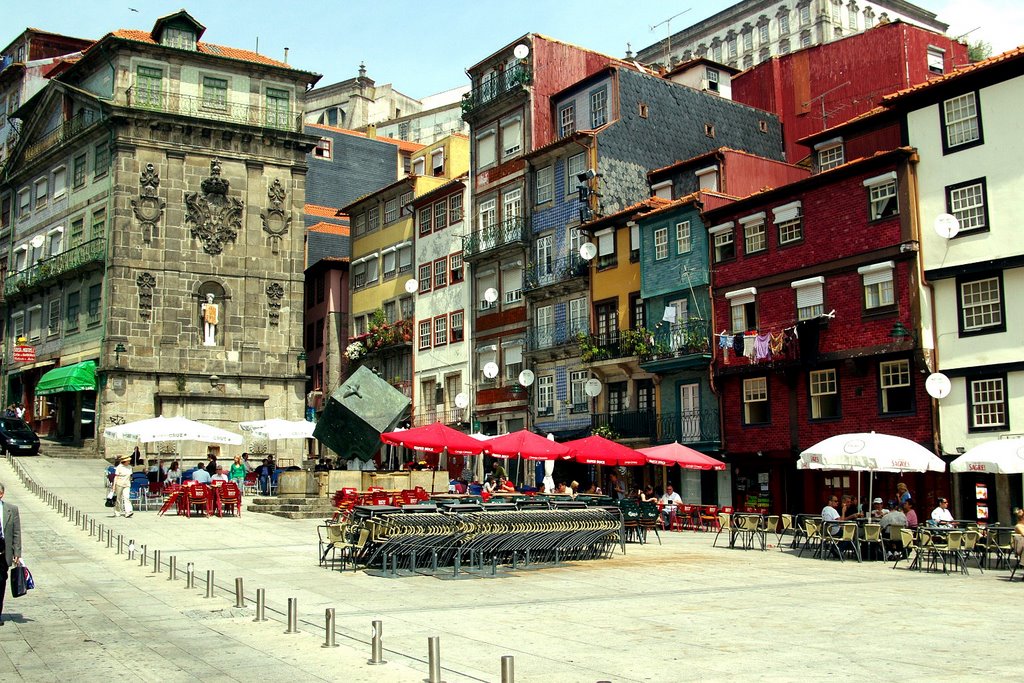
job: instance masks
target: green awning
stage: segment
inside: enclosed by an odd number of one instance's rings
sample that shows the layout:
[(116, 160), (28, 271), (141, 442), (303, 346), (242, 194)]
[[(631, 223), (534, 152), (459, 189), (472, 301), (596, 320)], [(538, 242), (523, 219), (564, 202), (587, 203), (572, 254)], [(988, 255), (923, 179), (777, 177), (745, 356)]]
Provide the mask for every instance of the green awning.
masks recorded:
[(65, 392), (75, 392), (96, 389), (96, 362), (91, 360), (64, 367), (59, 367), (45, 373), (40, 379), (35, 388), (35, 395), (47, 395)]

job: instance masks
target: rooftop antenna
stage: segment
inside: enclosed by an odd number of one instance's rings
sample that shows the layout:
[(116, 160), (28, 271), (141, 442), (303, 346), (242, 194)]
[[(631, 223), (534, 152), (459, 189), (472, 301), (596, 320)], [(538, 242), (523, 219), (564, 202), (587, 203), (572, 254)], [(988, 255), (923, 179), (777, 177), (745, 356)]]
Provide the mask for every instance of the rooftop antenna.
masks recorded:
[(690, 7), (680, 12), (654, 25), (650, 26), (650, 30), (653, 31), (662, 24), (666, 25), (667, 37), (667, 47), (665, 55), (666, 63), (666, 67), (671, 67), (671, 21), (676, 18), (690, 11)]
[(838, 90), (850, 84), (850, 80), (843, 83), (816, 96), (805, 102), (804, 102), (802, 106), (806, 107), (816, 100), (820, 100), (821, 108), (821, 113), (823, 121), (823, 130), (828, 129), (827, 120), (828, 112), (827, 114), (825, 107), (825, 97), (829, 94)]

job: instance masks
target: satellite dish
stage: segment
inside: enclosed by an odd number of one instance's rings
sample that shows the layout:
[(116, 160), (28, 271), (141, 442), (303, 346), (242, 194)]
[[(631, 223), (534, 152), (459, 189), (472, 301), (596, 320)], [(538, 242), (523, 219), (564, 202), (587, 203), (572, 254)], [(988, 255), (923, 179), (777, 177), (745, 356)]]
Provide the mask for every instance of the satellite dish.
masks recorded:
[(30, 245), (34, 248), (39, 248), (44, 244), (45, 240), (45, 236), (40, 234), (33, 237), (31, 241), (30, 240)]
[(584, 386), (584, 390), (587, 395), (592, 398), (598, 396), (602, 390), (602, 385), (599, 380), (592, 378), (587, 381)]
[(469, 398), (466, 393), (460, 392), (455, 397), (454, 401), (457, 408), (461, 409), (465, 409), (469, 404)]
[(959, 221), (954, 215), (946, 213), (942, 213), (935, 217), (934, 226), (935, 232), (941, 237), (948, 239), (956, 236), (960, 230)]
[(407, 293), (415, 293), (418, 289), (418, 281), (414, 278), (409, 278), (405, 283), (404, 287)]
[(535, 380), (535, 375), (533, 371), (528, 369), (524, 369), (524, 370), (520, 372), (518, 378), (519, 384), (525, 387), (531, 386)]
[(925, 387), (927, 392), (932, 398), (941, 399), (949, 395), (951, 388), (951, 383), (948, 377), (941, 373), (936, 372), (929, 375), (925, 381)]
[(587, 242), (581, 245), (579, 249), (579, 254), (584, 260), (589, 261), (595, 257), (597, 253), (597, 248), (593, 243)]
[(484, 295), (484, 299), (489, 303), (493, 303), (497, 301), (498, 297), (498, 293), (497, 289), (492, 287), (485, 290)]
[(529, 47), (525, 44), (517, 44), (514, 48), (513, 52), (514, 56), (518, 59), (524, 59), (528, 56), (530, 52)]
[(495, 378), (498, 374), (499, 369), (497, 364), (493, 361), (485, 364), (483, 370), (483, 372), (486, 378), (491, 379)]

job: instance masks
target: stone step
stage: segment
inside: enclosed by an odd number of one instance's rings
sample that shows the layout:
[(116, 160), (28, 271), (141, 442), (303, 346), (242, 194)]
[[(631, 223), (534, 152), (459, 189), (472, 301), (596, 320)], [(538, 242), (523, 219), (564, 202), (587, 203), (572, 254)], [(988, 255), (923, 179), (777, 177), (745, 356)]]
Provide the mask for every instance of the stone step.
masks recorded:
[(95, 458), (97, 455), (95, 439), (86, 439), (81, 446), (75, 446), (60, 442), (53, 441), (43, 438), (40, 445), (40, 452), (48, 457), (69, 459), (72, 458)]

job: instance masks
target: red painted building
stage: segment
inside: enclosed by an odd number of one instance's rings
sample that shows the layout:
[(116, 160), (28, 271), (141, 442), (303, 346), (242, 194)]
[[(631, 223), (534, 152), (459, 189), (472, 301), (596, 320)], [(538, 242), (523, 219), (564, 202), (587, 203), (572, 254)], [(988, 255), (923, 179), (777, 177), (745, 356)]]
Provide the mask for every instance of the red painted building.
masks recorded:
[(775, 113), (782, 119), (787, 160), (795, 163), (808, 156), (808, 151), (798, 141), (802, 138), (839, 124), (870, 110), (881, 102), (882, 97), (951, 71), (968, 63), (967, 45), (944, 35), (919, 27), (897, 21), (880, 25), (849, 37), (774, 57), (732, 78), (732, 99)]
[[(933, 447), (932, 404), (924, 388), (924, 354), (911, 330), (918, 328), (920, 287), (913, 150), (902, 148), (845, 164), (788, 185), (770, 189), (703, 214), (710, 234), (716, 340), (714, 375), (721, 398), (723, 448), (733, 470), (734, 502), (737, 508), (765, 508), (775, 512), (819, 511), (825, 490), (857, 494), (856, 475), (796, 471), (800, 451), (834, 434), (875, 430), (900, 436)], [(945, 486), (944, 481), (910, 477), (907, 483), (922, 492)], [(894, 492), (895, 479), (880, 478), (875, 487), (885, 498)]]

